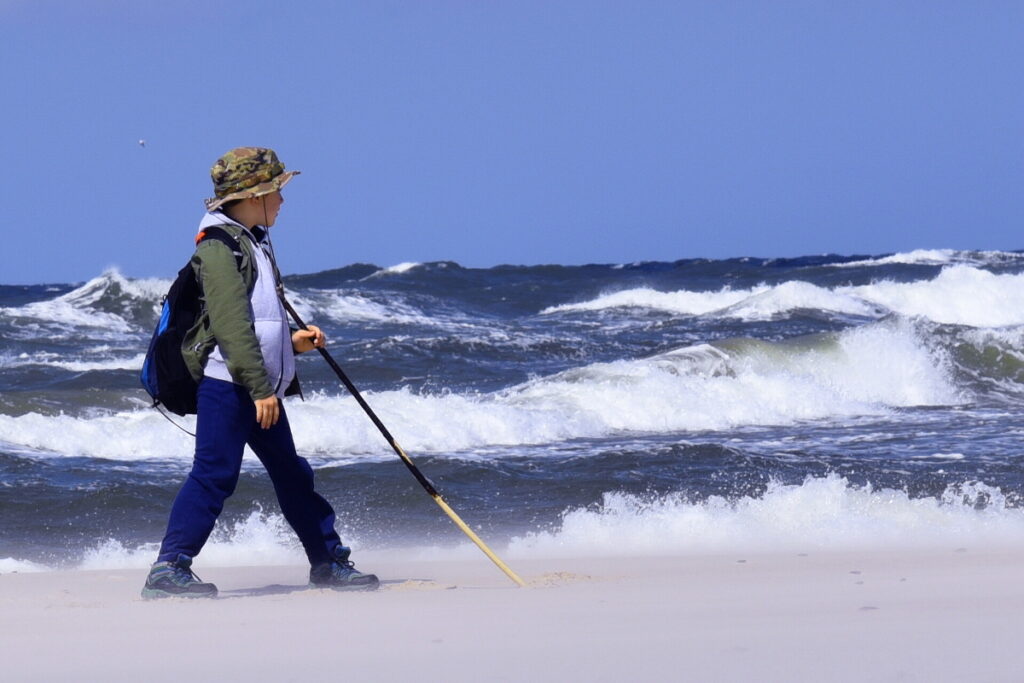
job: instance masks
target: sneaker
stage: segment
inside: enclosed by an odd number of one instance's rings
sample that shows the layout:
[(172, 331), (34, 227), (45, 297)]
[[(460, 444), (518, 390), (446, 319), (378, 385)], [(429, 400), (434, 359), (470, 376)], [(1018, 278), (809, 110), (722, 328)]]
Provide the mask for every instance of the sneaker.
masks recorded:
[(351, 551), (348, 547), (338, 546), (334, 552), (335, 558), (330, 563), (313, 566), (310, 571), (310, 586), (318, 588), (329, 588), (335, 590), (376, 590), (379, 586), (379, 581), (376, 575), (363, 573), (355, 569), (354, 564), (348, 559)]
[(192, 558), (182, 554), (175, 561), (165, 562), (157, 562), (152, 566), (141, 594), (143, 599), (151, 599), (168, 597), (209, 598), (218, 596), (215, 584), (202, 582), (191, 570)]

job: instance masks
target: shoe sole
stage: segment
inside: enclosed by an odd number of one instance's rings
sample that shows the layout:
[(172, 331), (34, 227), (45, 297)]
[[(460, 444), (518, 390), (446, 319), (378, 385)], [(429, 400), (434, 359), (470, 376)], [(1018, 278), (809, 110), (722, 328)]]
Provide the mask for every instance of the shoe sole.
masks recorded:
[(158, 589), (144, 588), (141, 593), (142, 599), (146, 600), (170, 598), (187, 598), (191, 599), (206, 598), (216, 598), (218, 594), (217, 591), (206, 593), (172, 593)]
[(323, 584), (323, 585), (310, 582), (307, 588), (314, 589), (331, 590), (344, 592), (365, 591), (373, 591), (379, 589), (379, 582), (369, 584), (357, 585), (339, 585)]

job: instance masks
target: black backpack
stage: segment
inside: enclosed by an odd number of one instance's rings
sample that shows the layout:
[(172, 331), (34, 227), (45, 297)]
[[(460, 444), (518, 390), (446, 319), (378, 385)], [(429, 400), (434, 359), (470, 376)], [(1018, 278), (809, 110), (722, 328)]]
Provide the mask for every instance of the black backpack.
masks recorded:
[[(181, 349), (184, 338), (202, 314), (201, 287), (189, 262), (180, 270), (163, 301), (161, 315), (153, 335), (141, 370), (140, 377), (143, 387), (152, 398), (154, 407), (162, 405), (177, 415), (195, 414), (197, 410), (197, 398), (198, 384), (193, 378), (182, 356)], [(227, 245), (235, 255), (236, 263), (240, 270), (243, 256), (239, 242), (220, 226), (204, 228), (196, 240), (197, 244), (208, 239), (214, 239)]]

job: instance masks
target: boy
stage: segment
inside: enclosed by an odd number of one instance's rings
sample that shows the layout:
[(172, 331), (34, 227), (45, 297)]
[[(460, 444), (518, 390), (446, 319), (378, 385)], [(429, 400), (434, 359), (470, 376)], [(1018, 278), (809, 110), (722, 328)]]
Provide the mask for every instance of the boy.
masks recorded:
[[(198, 580), (190, 565), (205, 543), (226, 500), (237, 485), (245, 443), (249, 445), (269, 473), (284, 516), (297, 534), (311, 565), (310, 586), (346, 590), (375, 590), (379, 584), (377, 576), (356, 571), (334, 528), (335, 514), (330, 504), (315, 491), (312, 467), (296, 453), (287, 416), (279, 398), (299, 392), (293, 355), (326, 345), (323, 332), (315, 326), (291, 332), (282, 303), (280, 280), (268, 234), (284, 201), (280, 191), (299, 171), (286, 172), (272, 149), (244, 147), (229, 151), (210, 169), (216, 197), (206, 200), (207, 213), (201, 221), (197, 247), (191, 261), (203, 293), (203, 314), (184, 340), (182, 354), (194, 378), (199, 381), (195, 455), (192, 469), (175, 500), (156, 564), (152, 566), (141, 594), (146, 598), (175, 597), (216, 597), (215, 585)], [(238, 241), (238, 253), (218, 239), (203, 240), (203, 230), (216, 225)]]

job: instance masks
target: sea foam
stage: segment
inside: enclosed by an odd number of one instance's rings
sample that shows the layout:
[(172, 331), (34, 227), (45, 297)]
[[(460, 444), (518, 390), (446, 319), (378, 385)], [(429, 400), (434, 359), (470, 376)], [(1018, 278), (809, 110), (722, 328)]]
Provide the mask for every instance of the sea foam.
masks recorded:
[(389, 267), (383, 268), (367, 276), (363, 279), (367, 279), (392, 275), (403, 274), (421, 266), (424, 264), (417, 262), (403, 262)]
[(0, 316), (20, 320), (19, 327), (31, 323), (33, 335), (44, 333), (50, 336), (78, 338), (116, 338), (139, 331), (125, 315), (132, 310), (152, 309), (154, 316), (158, 310), (160, 301), (172, 282), (164, 279), (128, 279), (115, 269), (111, 269), (71, 291), (55, 298), (15, 307), (0, 308)]
[[(92, 360), (76, 359), (68, 359), (67, 355), (63, 355), (49, 352), (39, 352), (31, 354), (25, 352), (18, 354), (0, 354), (0, 368), (13, 368), (31, 366), (38, 366), (59, 368), (73, 372), (81, 372), (103, 370), (128, 370), (137, 371), (142, 365), (145, 355), (136, 353), (130, 355), (126, 354), (114, 354), (109, 352), (103, 355), (117, 355), (121, 357), (110, 357)], [(91, 348), (85, 354), (94, 355), (99, 351)]]
[(393, 297), (384, 302), (376, 301), (368, 295), (354, 292), (327, 290), (307, 290), (303, 295), (289, 294), (289, 299), (306, 322), (326, 318), (341, 324), (363, 324), (367, 323), (430, 326), (443, 325), (448, 321), (442, 317), (438, 318), (427, 315), (417, 308)]
[(903, 315), (923, 317), (938, 323), (955, 324), (977, 327), (993, 327), (1024, 324), (1024, 308), (1019, 303), (1024, 300), (1024, 274), (995, 274), (988, 271), (963, 265), (947, 266), (933, 280), (904, 283), (884, 281), (864, 286), (849, 288), (848, 292)]
[(731, 500), (715, 496), (702, 501), (692, 501), (680, 494), (652, 498), (614, 492), (606, 493), (599, 507), (566, 510), (557, 529), (529, 533), (512, 540), (509, 557), (597, 555), (602, 556), (670, 555), (709, 552), (840, 550), (879, 547), (927, 547), (1024, 542), (1024, 510), (1010, 506), (1002, 490), (973, 481), (948, 487), (941, 496), (913, 498), (903, 491), (851, 485), (843, 476), (832, 475), (808, 478), (796, 486), (772, 482), (763, 494)]
[(51, 568), (39, 563), (7, 557), (8, 558), (0, 558), (0, 574), (17, 572), (23, 573), (47, 571)]
[[(306, 558), (294, 533), (280, 514), (268, 514), (255, 509), (249, 516), (235, 523), (218, 524), (202, 552), (202, 564), (206, 566), (255, 566), (303, 564)], [(158, 544), (127, 545), (114, 538), (107, 538), (84, 553), (79, 569), (113, 569), (117, 568), (146, 567), (156, 560)], [(347, 535), (349, 542), (353, 542), (351, 535)]]
[[(604, 493), (600, 505), (567, 509), (553, 528), (529, 531), (507, 541), (492, 538), (492, 547), (507, 558), (679, 556), (715, 553), (797, 552), (1013, 545), (1024, 543), (1024, 509), (1016, 507), (999, 488), (971, 480), (950, 486), (939, 496), (912, 497), (902, 490), (855, 485), (835, 474), (808, 478), (798, 484), (770, 483), (762, 494), (735, 498), (715, 496), (695, 501), (684, 495), (642, 496), (613, 491)], [(218, 524), (200, 559), (204, 566), (303, 565), (306, 559), (291, 529), (280, 515), (257, 510), (236, 523)], [(110, 536), (85, 551), (76, 569), (145, 568), (155, 560), (157, 543), (127, 544)], [(379, 557), (397, 556), (419, 560), (477, 558), (479, 551), (469, 542), (453, 545), (400, 548), (363, 542), (351, 529), (342, 529), (347, 543), (362, 552), (372, 551)], [(14, 558), (0, 559), (0, 573), (38, 571), (57, 568)]]
[(858, 316), (881, 317), (887, 312), (871, 302), (852, 293), (824, 288), (807, 282), (790, 281), (775, 286), (761, 285), (753, 288), (735, 290), (727, 287), (717, 291), (695, 292), (683, 290), (672, 292), (661, 292), (646, 288), (627, 290), (600, 296), (591, 301), (558, 305), (544, 309), (541, 313), (546, 314), (597, 311), (618, 308), (646, 308), (684, 316), (705, 316), (737, 319), (747, 321), (768, 320), (800, 310), (811, 310)]
[[(529, 445), (629, 433), (672, 433), (696, 430), (722, 430), (740, 426), (790, 424), (802, 420), (883, 414), (896, 407), (957, 404), (963, 401), (942, 353), (928, 349), (912, 324), (896, 320), (863, 326), (801, 344), (740, 340), (729, 346), (697, 345), (646, 358), (590, 364), (490, 393), (415, 393), (407, 389), (365, 393), (369, 403), (407, 449), (419, 452), (463, 452), (482, 447)], [(157, 412), (140, 410), (81, 417), (30, 413), (18, 417), (0, 415), (0, 440), (46, 453), (132, 460), (190, 456), (192, 440), (166, 423)], [(381, 436), (350, 397), (318, 394), (303, 402), (289, 402), (288, 411), (300, 452), (334, 458), (382, 458), (391, 456)], [(181, 419), (191, 430), (194, 419)]]
[(748, 321), (767, 320), (802, 310), (814, 310), (838, 314), (880, 318), (893, 312), (910, 317), (922, 317), (938, 323), (983, 327), (991, 327), (1024, 324), (1024, 308), (1018, 304), (1024, 299), (1024, 274), (997, 274), (967, 265), (949, 265), (933, 279), (903, 283), (885, 280), (862, 286), (845, 286), (828, 289), (811, 283), (793, 280), (772, 286), (762, 285), (750, 289), (695, 292), (691, 291), (661, 292), (646, 288), (627, 290), (603, 295), (589, 301), (547, 307), (541, 314), (588, 312), (625, 307), (647, 308), (684, 316), (702, 315)]
[(1018, 261), (1023, 257), (1020, 253), (1001, 251), (964, 251), (949, 249), (917, 249), (909, 252), (903, 252), (869, 259), (830, 264), (831, 267), (844, 268), (870, 266), (899, 265), (944, 265), (956, 263), (972, 265), (987, 265)]

